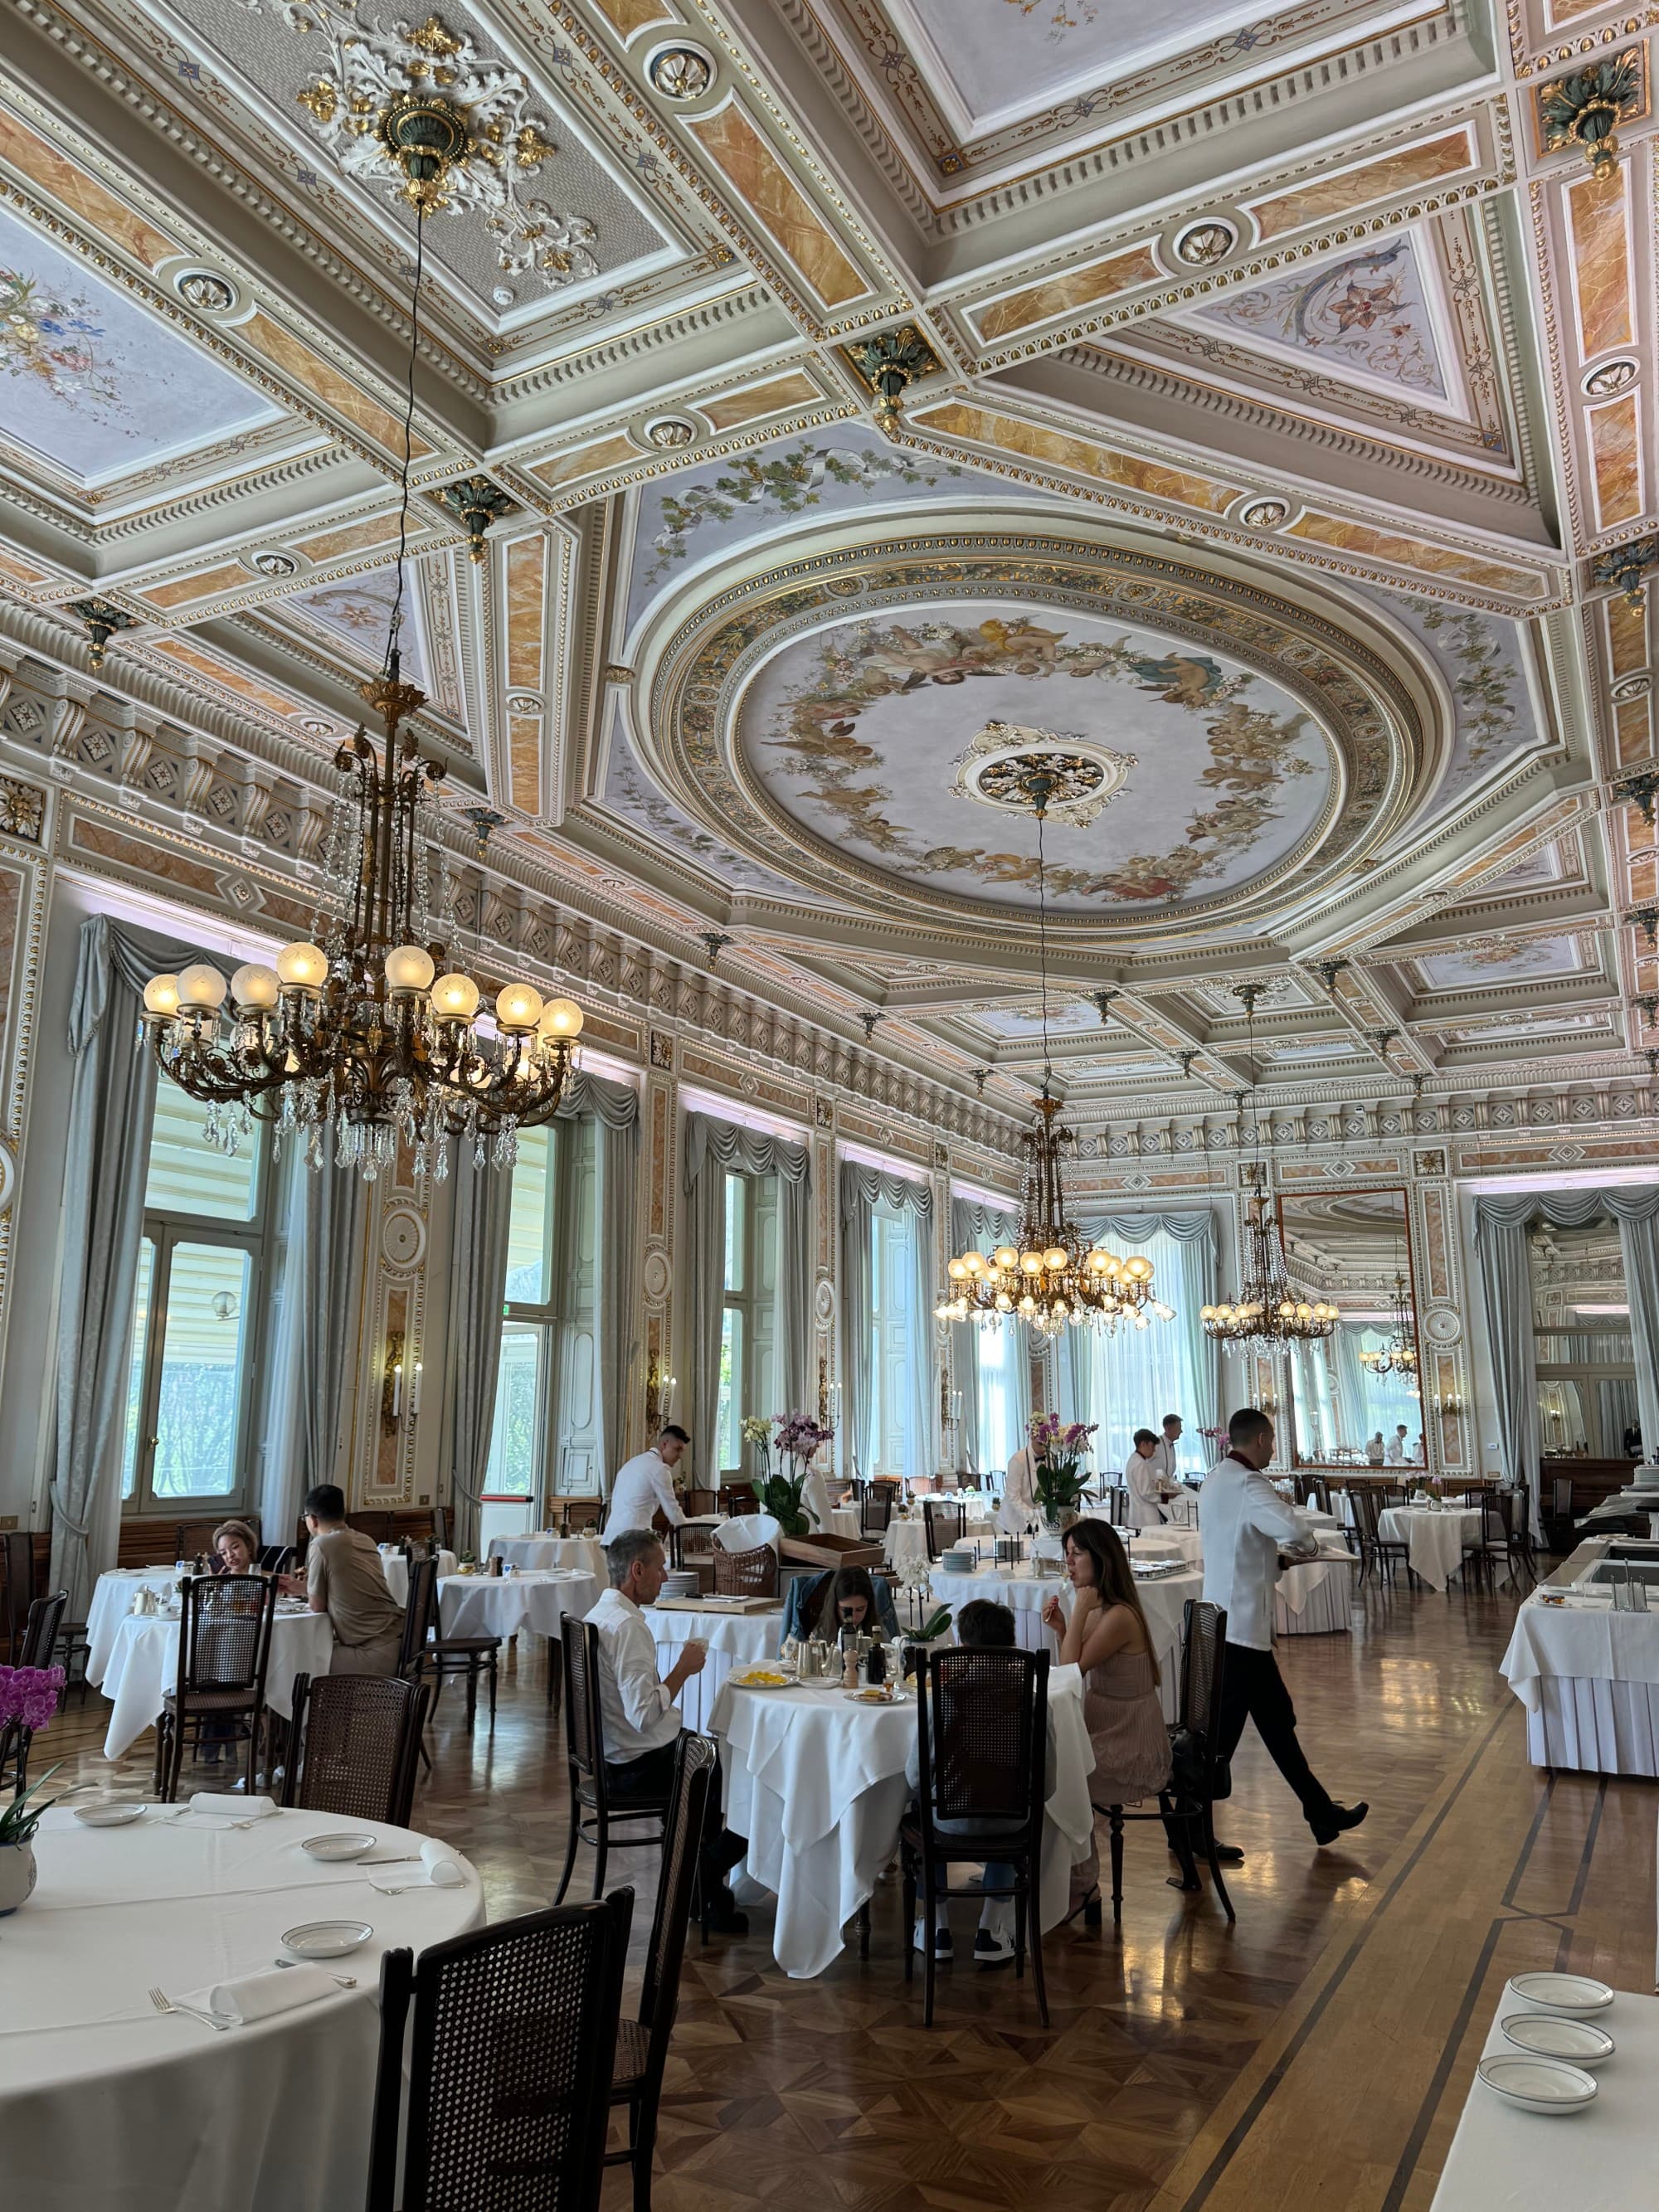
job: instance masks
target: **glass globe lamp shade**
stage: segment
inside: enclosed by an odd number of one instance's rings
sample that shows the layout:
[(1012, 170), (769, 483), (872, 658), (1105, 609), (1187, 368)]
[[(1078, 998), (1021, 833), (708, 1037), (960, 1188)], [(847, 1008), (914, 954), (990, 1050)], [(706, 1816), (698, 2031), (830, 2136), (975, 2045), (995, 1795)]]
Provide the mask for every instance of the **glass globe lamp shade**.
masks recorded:
[(265, 1011), (275, 1007), (278, 1001), (281, 986), (279, 976), (274, 969), (262, 963), (250, 963), (237, 968), (231, 979), (230, 990), (232, 1000), (238, 1008), (252, 1011)]
[(410, 945), (394, 948), (387, 953), (385, 963), (386, 983), (390, 993), (399, 995), (415, 994), (426, 991), (432, 984), (434, 974), (434, 963), (422, 946)]
[(519, 982), (508, 985), (495, 997), (495, 1008), (497, 1023), (502, 1030), (511, 1032), (525, 1032), (535, 1029), (543, 1011), (543, 1000), (540, 993), (529, 984)]
[(179, 998), (181, 1007), (187, 1012), (214, 1012), (222, 1004), (227, 994), (227, 981), (216, 969), (206, 962), (190, 964), (178, 976)]
[(431, 1011), (438, 1019), (449, 1021), (469, 1022), (477, 1015), (480, 1000), (478, 987), (465, 975), (452, 972), (438, 978), (433, 985), (431, 992)]
[(567, 998), (557, 998), (545, 1002), (538, 1027), (544, 1038), (574, 1040), (582, 1030), (584, 1018), (581, 1008), (573, 1000)]
[(293, 988), (318, 990), (325, 981), (328, 970), (327, 957), (321, 948), (308, 943), (300, 942), (284, 946), (278, 953), (276, 964), (277, 974), (283, 984)]
[(1018, 1265), (1019, 1255), (1016, 1249), (1011, 1246), (1005, 1245), (995, 1249), (994, 1257), (999, 1268), (1012, 1271)]
[(179, 979), (176, 975), (164, 974), (154, 977), (146, 984), (143, 994), (143, 1004), (146, 1013), (159, 1016), (171, 1016), (178, 1011), (179, 1001)]
[(1055, 1245), (1045, 1249), (1042, 1257), (1044, 1265), (1050, 1272), (1060, 1270), (1066, 1266), (1067, 1255), (1064, 1249)]

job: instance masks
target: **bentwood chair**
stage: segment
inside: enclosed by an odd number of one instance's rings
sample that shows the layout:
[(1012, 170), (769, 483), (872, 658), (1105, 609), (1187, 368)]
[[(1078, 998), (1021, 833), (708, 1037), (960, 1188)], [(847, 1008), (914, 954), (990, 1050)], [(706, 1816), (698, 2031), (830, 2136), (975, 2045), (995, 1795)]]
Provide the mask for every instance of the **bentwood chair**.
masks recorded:
[(867, 1539), (884, 1538), (890, 1525), (895, 1508), (896, 1493), (892, 1486), (860, 1480), (854, 1485), (860, 1536)]
[(706, 1567), (712, 1571), (714, 1546), (713, 1523), (704, 1522), (678, 1525), (669, 1529), (668, 1554), (671, 1565), (676, 1569), (695, 1568), (700, 1571)]
[(1114, 1528), (1121, 1528), (1128, 1526), (1129, 1493), (1126, 1485), (1106, 1485), (1103, 1493), (1103, 1508), (1106, 1518)]
[(465, 1675), (466, 1689), (466, 1725), (470, 1734), (475, 1727), (479, 1677), (487, 1675), (489, 1694), (489, 1723), (492, 1735), (496, 1722), (500, 1636), (463, 1638), (442, 1634), (437, 1598), (438, 1561), (428, 1557), (409, 1561), (408, 1593), (398, 1674), (405, 1680), (432, 1682), (434, 1712), (446, 1680)]
[(431, 1695), (428, 1686), (395, 1677), (325, 1676), (314, 1680), (301, 1672), (294, 1680), (289, 1754), (284, 1781), (283, 1805), (327, 1812), (349, 1819), (408, 1828), (417, 1771), (419, 1747)]
[(293, 1547), (286, 1545), (273, 1544), (262, 1546), (258, 1553), (256, 1564), (260, 1572), (276, 1575), (289, 1571), (294, 1564)]
[[(1114, 1925), (1121, 1924), (1125, 1824), (1133, 1821), (1161, 1820), (1182, 1869), (1170, 1885), (1189, 1893), (1200, 1889), (1194, 1844), (1205, 1851), (1218, 1899), (1230, 1922), (1236, 1917), (1221, 1873), (1213, 1827), (1213, 1802), (1230, 1792), (1230, 1779), (1218, 1751), (1226, 1620), (1225, 1611), (1201, 1601), (1188, 1599), (1183, 1611), (1178, 1719), (1170, 1728), (1171, 1774), (1156, 1813), (1127, 1809), (1121, 1804), (1095, 1804), (1093, 1809), (1108, 1817)], [(1097, 1895), (1084, 1907), (1085, 1924), (1097, 1927), (1103, 1917)]]
[(961, 1504), (941, 1504), (933, 1500), (923, 1500), (926, 1540), (929, 1560), (937, 1560), (945, 1549), (961, 1543), (964, 1536), (966, 1523), (966, 1508)]
[(248, 1527), (257, 1540), (262, 1540), (261, 1515), (256, 1510), (222, 1513), (216, 1520), (185, 1521), (175, 1524), (173, 1559), (192, 1560), (202, 1555), (211, 1555), (214, 1533), (228, 1518), (233, 1518)]
[(641, 1836), (627, 1833), (617, 1839), (618, 1848), (653, 1848), (665, 1843), (670, 1799), (631, 1796), (611, 1802), (599, 1690), (604, 1657), (599, 1630), (591, 1623), (567, 1615), (560, 1620), (565, 1683), (564, 1707), (570, 1799), (567, 1856), (554, 1904), (562, 1904), (573, 1873), (580, 1844), (595, 1850), (593, 1896), (601, 1893), (613, 1826), (646, 1821), (654, 1823), (654, 1832)]
[(1476, 1541), (1464, 1547), (1462, 1562), (1467, 1582), (1468, 1570), (1495, 1593), (1498, 1562), (1503, 1564), (1505, 1580), (1513, 1583), (1517, 1565), (1526, 1571), (1530, 1583), (1536, 1580), (1526, 1520), (1525, 1492), (1504, 1490), (1484, 1494), (1479, 1506), (1482, 1522)]
[(417, 1964), (408, 1948), (387, 1953), (380, 1982), (381, 2032), (371, 2140), (368, 2212), (597, 2212), (603, 2179), (611, 2087), (633, 1893), (623, 1888), (603, 1902), (542, 1911), (473, 1931), (423, 1950)]
[(1375, 1567), (1381, 1580), (1393, 1585), (1396, 1566), (1404, 1563), (1410, 1579), (1409, 1549), (1407, 1543), (1384, 1536), (1380, 1527), (1381, 1515), (1386, 1510), (1378, 1486), (1366, 1484), (1352, 1486), (1350, 1493), (1361, 1559), (1360, 1583), (1364, 1583)]
[(605, 2164), (632, 2166), (634, 2212), (649, 2212), (653, 2162), (665, 2062), (678, 2004), (681, 1972), (708, 1804), (715, 1776), (715, 1750), (708, 1738), (686, 1733), (679, 1740), (665, 1829), (662, 1866), (637, 2017), (619, 2021), (611, 2102), (628, 2110), (628, 2147), (607, 2154)]
[(204, 1723), (246, 1731), (246, 1788), (254, 1792), (265, 1705), (265, 1686), (277, 1588), (275, 1579), (255, 1573), (243, 1576), (188, 1577), (183, 1580), (177, 1678), (174, 1689), (167, 1693), (156, 1725), (155, 1793), (163, 1802), (172, 1802), (182, 1768), (186, 1730), (194, 1728), (198, 1748)]
[[(19, 1656), (32, 1608), (41, 1595), (36, 1567), (34, 1531), (12, 1530), (0, 1534), (0, 1558), (3, 1563), (7, 1656), (9, 1664), (22, 1663)], [(85, 1620), (59, 1620), (52, 1650), (36, 1664), (62, 1663), (65, 1668), (66, 1686), (77, 1687), (81, 1703), (84, 1705), (88, 1687), (85, 1668), (90, 1655)]]
[[(21, 1642), (21, 1656), (14, 1663), (26, 1668), (44, 1668), (51, 1665), (67, 1599), (67, 1591), (60, 1590), (49, 1596), (37, 1598), (30, 1607)], [(26, 1788), (33, 1730), (15, 1719), (0, 1727), (0, 1776), (18, 1794)]]
[(1042, 1964), (1040, 1898), (1047, 1734), (1048, 1654), (1020, 1650), (948, 1647), (921, 1653), (917, 1716), (920, 1778), (916, 1808), (901, 1825), (906, 1982), (913, 1979), (914, 1947), (910, 1940), (920, 1885), (924, 1931), (924, 2026), (933, 2025), (936, 1960), (933, 1938), (935, 1903), (947, 1895), (951, 1864), (969, 1862), (1006, 1863), (1012, 1874), (1011, 1888), (988, 1889), (982, 1881), (962, 1894), (1012, 1896), (1014, 1903), (1016, 1977), (1024, 1978), (1028, 1945), (1039, 2016), (1049, 2025)]

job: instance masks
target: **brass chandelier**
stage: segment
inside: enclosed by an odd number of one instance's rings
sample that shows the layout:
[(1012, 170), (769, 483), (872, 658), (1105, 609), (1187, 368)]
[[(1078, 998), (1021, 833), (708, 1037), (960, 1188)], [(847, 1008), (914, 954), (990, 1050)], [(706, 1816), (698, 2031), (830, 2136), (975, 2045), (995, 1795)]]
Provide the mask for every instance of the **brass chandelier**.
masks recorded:
[(1260, 1117), (1255, 1107), (1256, 1064), (1254, 1040), (1254, 1009), (1263, 986), (1247, 982), (1235, 992), (1246, 1008), (1251, 1089), (1240, 1100), (1241, 1129), (1246, 1097), (1250, 1105), (1254, 1124), (1255, 1184), (1245, 1206), (1243, 1273), (1239, 1291), (1231, 1300), (1202, 1307), (1200, 1316), (1206, 1335), (1237, 1352), (1269, 1352), (1294, 1344), (1328, 1338), (1340, 1321), (1340, 1309), (1328, 1300), (1298, 1298), (1290, 1281), (1270, 1176), (1272, 1139), (1270, 1122), (1267, 1160), (1261, 1156)]
[(1415, 1327), (1415, 1314), (1403, 1273), (1397, 1272), (1391, 1297), (1390, 1335), (1382, 1346), (1361, 1351), (1358, 1355), (1361, 1364), (1380, 1377), (1398, 1374), (1414, 1394), (1418, 1390), (1419, 1362)]
[[(445, 769), (421, 755), (407, 722), (427, 702), (421, 690), (401, 680), (399, 646), (410, 505), (409, 478), (426, 201), (416, 199), (416, 240), (396, 588), (382, 672), (359, 689), (383, 730), (378, 742), (360, 729), (336, 756), (337, 793), (311, 940), (285, 945), (272, 967), (249, 962), (227, 981), (210, 962), (151, 978), (143, 993), (144, 1029), (161, 1071), (208, 1108), (207, 1139), (229, 1152), (261, 1121), (304, 1143), (311, 1166), (320, 1167), (331, 1128), (335, 1161), (373, 1181), (407, 1145), (416, 1180), (447, 1175), (448, 1136), (471, 1142), (477, 1164), (513, 1164), (518, 1130), (546, 1123), (557, 1109), (584, 1016), (569, 998), (546, 1000), (529, 981), (511, 981), (494, 996), (493, 1022), (481, 1020), (482, 989), (452, 958), (445, 921), (429, 908), (426, 824)], [(429, 136), (416, 133), (407, 156), (410, 183), (430, 186), (445, 157)]]
[(977, 1320), (993, 1328), (1005, 1317), (1018, 1317), (1042, 1340), (1058, 1337), (1070, 1326), (1115, 1331), (1121, 1319), (1145, 1330), (1153, 1316), (1168, 1322), (1174, 1310), (1152, 1295), (1153, 1262), (1140, 1255), (1123, 1258), (1085, 1240), (1068, 1218), (1062, 1182), (1061, 1156), (1076, 1143), (1074, 1133), (1060, 1122), (1060, 1102), (1052, 1095), (1048, 1040), (1043, 827), (1058, 780), (1044, 753), (1007, 764), (1018, 784), (1010, 797), (1033, 811), (1037, 823), (1037, 884), (1044, 1073), (1033, 1127), (1023, 1139), (1025, 1160), (1019, 1240), (986, 1255), (972, 1249), (947, 1262), (947, 1286), (935, 1317), (948, 1321)]

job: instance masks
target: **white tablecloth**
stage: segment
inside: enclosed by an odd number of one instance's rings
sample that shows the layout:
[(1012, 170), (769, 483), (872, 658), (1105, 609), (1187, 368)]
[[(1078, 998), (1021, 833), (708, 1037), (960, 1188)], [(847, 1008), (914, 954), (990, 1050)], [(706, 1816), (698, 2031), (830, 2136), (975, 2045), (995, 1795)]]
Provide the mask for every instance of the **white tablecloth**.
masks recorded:
[(736, 1613), (645, 1607), (645, 1616), (656, 1639), (659, 1669), (665, 1675), (677, 1661), (684, 1643), (701, 1638), (709, 1646), (704, 1668), (684, 1684), (678, 1701), (684, 1727), (699, 1733), (707, 1732), (717, 1698), (733, 1665), (750, 1665), (777, 1657), (781, 1645), (783, 1614), (781, 1606), (764, 1613)]
[[(769, 1693), (727, 1687), (715, 1701), (710, 1729), (721, 1740), (724, 1802), (727, 1826), (748, 1842), (744, 1873), (777, 1897), (773, 1942), (775, 1960), (793, 1978), (822, 1972), (842, 1949), (842, 1928), (867, 1900), (896, 1849), (899, 1827), (910, 1796), (904, 1773), (918, 1728), (914, 1695), (887, 1707), (865, 1707), (848, 1701), (837, 1688), (811, 1686)], [(1048, 1805), (1041, 1875), (1041, 1920), (1044, 1929), (1057, 1924), (1067, 1909), (1070, 1867), (1087, 1856), (1093, 1823), (1087, 1788), (1094, 1756), (1083, 1720), (1079, 1670), (1068, 1667), (1051, 1671), (1048, 1692), (1055, 1723), (1057, 1783)]]
[[(245, 1831), (152, 1817), (122, 1829), (86, 1830), (63, 1807), (48, 1813), (34, 1843), (40, 1877), (34, 1896), (7, 1922), (0, 1957), (0, 2124), (7, 2201), (21, 2212), (343, 2212), (364, 2202), (379, 2027), (378, 1994), (382, 1954), (396, 1945), (422, 1948), (483, 1923), (483, 1887), (469, 1867), (465, 1887), (377, 1893), (362, 1868), (316, 1863), (297, 1849), (298, 1840), (341, 1824), (316, 1812), (281, 1813)], [(283, 1931), (306, 1920), (349, 1917), (372, 1923), (374, 1940), (338, 1965), (359, 1986), (255, 2025), (216, 2034), (187, 2018), (158, 2016), (146, 1998), (152, 1984), (177, 1999), (228, 1977), (270, 1968)], [(418, 1852), (420, 1838), (399, 1829), (374, 1829), (387, 1856)]]
[(602, 1584), (592, 1574), (573, 1568), (498, 1577), (452, 1575), (439, 1583), (439, 1617), (443, 1635), (462, 1637), (497, 1636), (505, 1638), (522, 1631), (551, 1638), (561, 1636), (562, 1617), (568, 1613), (583, 1618), (597, 1601)]
[(596, 1537), (533, 1535), (516, 1538), (497, 1537), (491, 1540), (486, 1557), (501, 1556), (505, 1563), (524, 1569), (540, 1571), (558, 1568), (573, 1568), (594, 1575), (603, 1586), (609, 1575), (602, 1546)]
[[(381, 1562), (389, 1592), (398, 1605), (406, 1607), (408, 1594), (408, 1561), (401, 1551), (394, 1547), (392, 1551), (381, 1550)], [(447, 1550), (441, 1550), (436, 1556), (440, 1579), (455, 1574), (459, 1565), (456, 1554)]]
[(1437, 1590), (1444, 1590), (1451, 1576), (1461, 1569), (1464, 1545), (1480, 1540), (1482, 1516), (1474, 1509), (1439, 1510), (1408, 1507), (1387, 1508), (1379, 1516), (1379, 1532), (1389, 1541), (1407, 1543), (1410, 1569)]
[(1646, 1613), (1614, 1612), (1609, 1602), (1574, 1600), (1556, 1607), (1534, 1594), (1519, 1607), (1500, 1671), (1528, 1710), (1528, 1755), (1534, 1765), (1608, 1773), (1659, 1777), (1659, 1610)]
[[(1508, 2105), (1477, 2079), (1473, 2080), (1431, 2209), (1431, 2212), (1630, 2212), (1655, 2204), (1659, 2156), (1659, 2112), (1653, 2098), (1653, 2082), (1659, 2071), (1659, 1998), (1620, 1991), (1607, 2011), (1595, 2016), (1615, 2042), (1615, 2056), (1594, 2069), (1599, 2094), (1586, 2112), (1567, 2118), (1534, 2115)], [(1505, 1990), (1500, 1995), (1481, 2056), (1522, 2055), (1504, 2038), (1498, 2020), (1511, 2014), (1535, 2011)]]
[(138, 1569), (106, 1571), (99, 1576), (88, 1613), (87, 1632), (90, 1650), (86, 1668), (87, 1678), (95, 1687), (102, 1682), (122, 1619), (131, 1613), (134, 1595), (145, 1587), (172, 1599), (180, 1577), (175, 1563)]
[(1355, 1560), (1345, 1551), (1340, 1557), (1292, 1566), (1281, 1574), (1275, 1589), (1275, 1634), (1282, 1635), (1346, 1633), (1352, 1630), (1351, 1608)]
[[(167, 1694), (177, 1686), (180, 1626), (179, 1620), (129, 1616), (119, 1622), (100, 1689), (112, 1707), (104, 1747), (106, 1758), (117, 1759), (155, 1721)], [(327, 1616), (304, 1610), (290, 1613), (279, 1610), (274, 1622), (267, 1675), (267, 1705), (283, 1717), (291, 1717), (293, 1680), (303, 1670), (316, 1677), (329, 1673), (334, 1641)]]
[[(897, 1570), (926, 1563), (928, 1555), (925, 1520), (919, 1515), (915, 1519), (895, 1519), (890, 1522), (883, 1547), (885, 1563)], [(990, 1521), (976, 1520), (965, 1522), (962, 1541), (969, 1544), (977, 1542), (988, 1551), (994, 1546), (997, 1531)]]
[(861, 1534), (857, 1508), (838, 1506), (831, 1509), (827, 1532), (854, 1540), (859, 1539)]
[[(1042, 1626), (1040, 1611), (1048, 1595), (1057, 1595), (1068, 1618), (1073, 1597), (1069, 1579), (1036, 1578), (1028, 1565), (1012, 1568), (984, 1565), (973, 1576), (950, 1575), (934, 1569), (929, 1590), (936, 1601), (949, 1605), (957, 1612), (971, 1599), (988, 1599), (1010, 1606), (1015, 1613), (1017, 1639), (1025, 1649), (1045, 1649), (1057, 1656), (1058, 1639)], [(1202, 1596), (1202, 1574), (1195, 1569), (1137, 1582), (1137, 1589), (1152, 1638), (1161, 1678), (1160, 1695), (1165, 1717), (1173, 1721), (1177, 1711), (1180, 1637), (1186, 1599)]]

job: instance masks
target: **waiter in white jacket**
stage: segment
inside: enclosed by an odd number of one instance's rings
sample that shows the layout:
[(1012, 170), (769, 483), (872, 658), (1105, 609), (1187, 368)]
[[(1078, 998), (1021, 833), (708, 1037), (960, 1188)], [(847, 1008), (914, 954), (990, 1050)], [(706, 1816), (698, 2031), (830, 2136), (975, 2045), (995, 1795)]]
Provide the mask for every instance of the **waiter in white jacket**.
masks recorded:
[[(1278, 1768), (1299, 1799), (1317, 1844), (1323, 1846), (1364, 1820), (1369, 1808), (1364, 1802), (1348, 1808), (1336, 1803), (1312, 1772), (1297, 1739), (1293, 1705), (1278, 1669), (1273, 1650), (1273, 1607), (1280, 1547), (1311, 1558), (1318, 1544), (1303, 1515), (1282, 1498), (1261, 1471), (1272, 1460), (1275, 1437), (1271, 1421), (1259, 1411), (1246, 1408), (1233, 1414), (1229, 1425), (1229, 1449), (1206, 1479), (1199, 1498), (1206, 1601), (1225, 1609), (1227, 1624), (1217, 1752), (1228, 1760), (1236, 1750), (1247, 1719), (1252, 1719)], [(1237, 1863), (1243, 1855), (1231, 1845), (1218, 1854), (1226, 1863)]]
[(1165, 1495), (1170, 1495), (1182, 1483), (1178, 1455), (1179, 1442), (1183, 1431), (1183, 1421), (1180, 1415), (1166, 1414), (1163, 1419), (1154, 1455), (1155, 1462), (1166, 1486)]
[(1024, 1535), (1037, 1516), (1033, 1488), (1034, 1469), (1030, 1444), (1020, 1447), (1006, 1462), (1004, 1487), (996, 1518), (997, 1529), (1006, 1535)]
[(674, 1492), (672, 1472), (690, 1441), (689, 1434), (677, 1424), (665, 1425), (655, 1445), (627, 1462), (616, 1475), (601, 1542), (607, 1546), (625, 1529), (653, 1528), (654, 1513), (660, 1510), (671, 1528), (680, 1525), (685, 1517)]
[(1135, 1431), (1131, 1452), (1125, 1464), (1124, 1481), (1127, 1494), (1127, 1526), (1137, 1530), (1161, 1525), (1166, 1518), (1163, 1505), (1164, 1497), (1172, 1493), (1176, 1485), (1164, 1476), (1158, 1454), (1158, 1439), (1152, 1431), (1144, 1428)]

